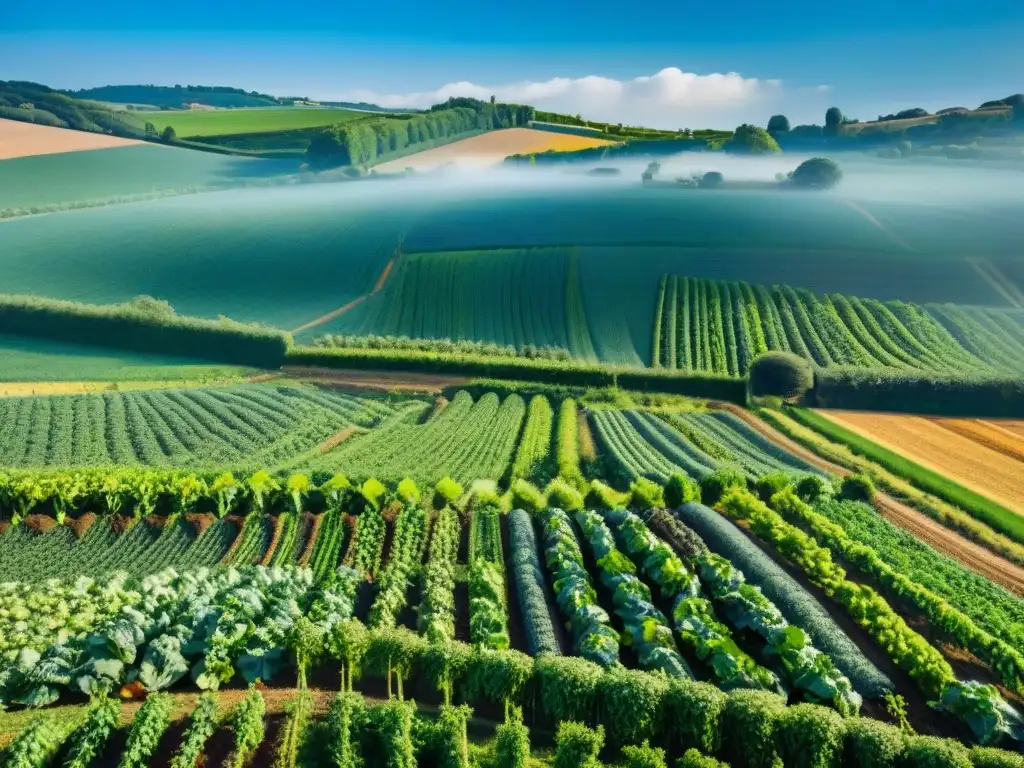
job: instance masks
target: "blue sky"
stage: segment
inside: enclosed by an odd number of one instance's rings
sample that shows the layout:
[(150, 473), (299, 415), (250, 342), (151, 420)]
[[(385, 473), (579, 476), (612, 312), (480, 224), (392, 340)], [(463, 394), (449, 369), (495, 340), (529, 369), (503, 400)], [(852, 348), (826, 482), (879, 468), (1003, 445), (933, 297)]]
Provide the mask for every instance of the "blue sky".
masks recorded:
[(0, 1), (0, 79), (29, 79), (68, 89), (113, 83), (218, 84), (314, 98), (366, 98), (397, 105), (420, 106), (454, 93), (487, 94), (624, 122), (694, 127), (765, 121), (772, 112), (783, 111), (795, 122), (821, 121), (824, 109), (833, 104), (862, 120), (905, 107), (975, 106), (982, 101), (1024, 90), (1024, 4), (1012, 1), (932, 2), (793, 0), (778, 4), (743, 0), (722, 3), (652, 0), (636, 4), (602, 1), (519, 0), (514, 3), (391, 0), (369, 3), (253, 0), (241, 5), (184, 0), (169, 4), (116, 0), (93, 3), (47, 0)]

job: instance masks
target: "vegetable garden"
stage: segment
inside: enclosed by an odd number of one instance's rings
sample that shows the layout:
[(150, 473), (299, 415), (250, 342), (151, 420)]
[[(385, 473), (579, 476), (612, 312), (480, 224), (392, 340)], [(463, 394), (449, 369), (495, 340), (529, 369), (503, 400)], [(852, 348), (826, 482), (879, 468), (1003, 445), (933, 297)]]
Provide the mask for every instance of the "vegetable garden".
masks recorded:
[[(24, 708), (40, 712), (12, 735), (3, 758), (11, 765), (97, 765), (111, 755), (125, 765), (143, 765), (158, 751), (182, 768), (213, 758), (239, 767), (273, 757), (276, 765), (351, 764), (358, 754), (370, 765), (519, 765), (531, 752), (555, 765), (578, 765), (580, 750), (606, 762), (724, 760), (735, 766), (832, 765), (865, 753), (882, 766), (1010, 765), (1024, 735), (1018, 710), (1024, 685), (1022, 601), (885, 522), (842, 483), (769, 440), (735, 415), (682, 399), (627, 410), (542, 394), (457, 393), (433, 402), (369, 399), (300, 387), (246, 385), (221, 389), (99, 394), (124, 402), (125, 432), (134, 434), (128, 414), (206, 413), (225, 438), (201, 461), (149, 466), (143, 453), (124, 466), (85, 466), (72, 460), (5, 469), (0, 478), (0, 701), (13, 718)], [(279, 421), (309, 422), (312, 414), (333, 414), (342, 426), (372, 412), (364, 431), (321, 453), (299, 443), (290, 458), (273, 447)], [(27, 418), (110, 425), (91, 396), (28, 398)], [(492, 740), (469, 739), (471, 716), (497, 725)], [(125, 722), (117, 698), (145, 700)], [(72, 428), (69, 460), (90, 443)], [(248, 459), (232, 469), (215, 461), (217, 453)], [(174, 703), (196, 689), (204, 695), (183, 708)]]

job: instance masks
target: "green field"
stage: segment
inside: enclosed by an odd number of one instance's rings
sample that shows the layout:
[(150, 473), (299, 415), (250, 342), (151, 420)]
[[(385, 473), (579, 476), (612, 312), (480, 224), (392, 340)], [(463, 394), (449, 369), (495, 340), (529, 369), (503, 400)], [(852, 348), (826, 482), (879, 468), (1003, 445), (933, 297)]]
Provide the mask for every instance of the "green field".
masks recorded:
[(971, 373), (1024, 372), (1024, 313), (1020, 310), (886, 302), (836, 294), (817, 296), (805, 290), (776, 285), (771, 288), (743, 283), (694, 279), (668, 274), (662, 278), (655, 304), (651, 363), (654, 367), (744, 375), (755, 357), (769, 349), (793, 352), (821, 367), (835, 366)]
[(50, 206), (74, 207), (78, 204), (110, 200), (258, 183), (297, 172), (299, 164), (293, 160), (269, 160), (233, 157), (162, 146), (142, 145), (100, 150), (33, 156), (0, 161), (0, 216), (14, 208), (27, 213)]
[(207, 362), (105, 349), (96, 347), (15, 336), (0, 335), (0, 382), (54, 382), (197, 381), (223, 381), (248, 375), (252, 371), (234, 366), (212, 365)]
[(153, 123), (159, 133), (169, 126), (173, 128), (179, 138), (223, 136), (238, 134), (264, 133), (322, 127), (366, 118), (368, 113), (336, 108), (290, 107), (145, 112), (140, 115), (140, 119)]

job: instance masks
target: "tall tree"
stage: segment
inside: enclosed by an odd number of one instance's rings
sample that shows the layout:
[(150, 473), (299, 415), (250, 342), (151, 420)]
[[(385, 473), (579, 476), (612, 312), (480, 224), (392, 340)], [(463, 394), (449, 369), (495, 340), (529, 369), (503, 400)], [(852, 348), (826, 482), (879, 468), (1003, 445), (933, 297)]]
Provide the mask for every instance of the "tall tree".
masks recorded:
[(837, 107), (831, 107), (826, 111), (825, 120), (824, 134), (828, 136), (834, 136), (838, 134), (844, 119), (842, 111)]
[(781, 114), (777, 114), (772, 116), (769, 121), (767, 127), (768, 132), (774, 137), (782, 133), (788, 133), (790, 130), (790, 123), (787, 117)]

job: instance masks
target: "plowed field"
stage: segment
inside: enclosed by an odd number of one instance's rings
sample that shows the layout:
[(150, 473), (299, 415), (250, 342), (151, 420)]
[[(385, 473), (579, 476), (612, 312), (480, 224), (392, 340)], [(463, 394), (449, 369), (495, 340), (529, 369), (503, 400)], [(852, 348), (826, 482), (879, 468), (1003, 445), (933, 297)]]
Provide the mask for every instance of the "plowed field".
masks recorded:
[[(1001, 433), (993, 429), (986, 429), (984, 422), (954, 420), (954, 429), (947, 428), (943, 422), (914, 416), (845, 411), (821, 411), (823, 415), (871, 440), (955, 481), (968, 488), (1014, 511), (1024, 513), (1024, 462), (1005, 449), (1008, 444), (1019, 452), (1024, 445), (1024, 440), (1014, 437), (1012, 432)], [(1004, 450), (997, 450), (987, 445), (1000, 446)]]
[(141, 142), (102, 134), (71, 130), (4, 119), (0, 119), (0, 160), (20, 157), (119, 147), (133, 145)]

